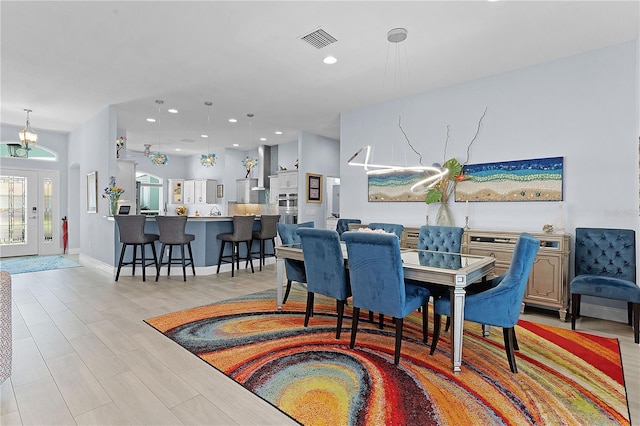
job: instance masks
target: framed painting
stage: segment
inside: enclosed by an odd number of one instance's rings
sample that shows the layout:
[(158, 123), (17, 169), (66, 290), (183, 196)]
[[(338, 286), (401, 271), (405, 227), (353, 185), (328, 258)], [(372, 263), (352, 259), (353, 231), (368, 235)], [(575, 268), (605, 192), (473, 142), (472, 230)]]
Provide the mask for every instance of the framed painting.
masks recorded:
[(563, 157), (546, 158), (468, 165), (463, 166), (463, 173), (467, 179), (456, 184), (455, 191), (455, 201), (563, 201)]
[(425, 173), (412, 171), (404, 171), (400, 172), (388, 173), (377, 175), (368, 175), (368, 202), (425, 202), (425, 193), (415, 193), (411, 191), (411, 187), (425, 177)]
[(86, 202), (87, 209), (87, 213), (97, 213), (97, 171), (93, 171), (95, 172), (88, 173), (86, 179), (86, 183), (87, 187), (86, 194), (87, 199)]
[(311, 203), (322, 203), (322, 175), (318, 174), (307, 173), (306, 176), (307, 189), (306, 194), (306, 202)]

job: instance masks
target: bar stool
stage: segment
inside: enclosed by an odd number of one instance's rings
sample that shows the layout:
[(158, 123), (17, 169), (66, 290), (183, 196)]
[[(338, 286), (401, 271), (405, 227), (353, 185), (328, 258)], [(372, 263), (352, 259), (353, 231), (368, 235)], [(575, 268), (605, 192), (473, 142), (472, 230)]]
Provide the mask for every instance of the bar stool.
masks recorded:
[[(195, 240), (195, 235), (185, 233), (185, 229), (187, 220), (187, 216), (157, 216), (156, 220), (159, 230), (159, 241), (162, 243), (160, 260), (156, 275), (156, 281), (158, 281), (160, 270), (163, 265), (167, 265), (167, 276), (170, 276), (170, 268), (172, 264), (177, 264), (182, 265), (183, 275), (183, 280), (186, 281), (186, 266), (191, 265), (193, 276), (196, 276), (191, 245), (191, 241)], [(173, 258), (172, 251), (175, 245), (179, 245), (181, 250), (181, 258)], [(168, 258), (166, 262), (162, 262), (167, 244), (169, 248)], [(185, 246), (187, 246), (189, 254), (189, 258), (188, 263), (185, 257)]]
[[(121, 267), (127, 265), (132, 265), (132, 276), (135, 275), (135, 268), (136, 264), (141, 265), (143, 281), (146, 281), (146, 266), (151, 265), (152, 263), (147, 263), (148, 260), (153, 260), (153, 264), (157, 270), (158, 264), (155, 247), (155, 243), (160, 237), (155, 234), (148, 234), (144, 233), (144, 228), (146, 220), (146, 216), (142, 215), (116, 215), (114, 218), (118, 227), (122, 247), (115, 280), (117, 282), (119, 278)], [(124, 257), (127, 246), (133, 246), (133, 260), (130, 262), (124, 262)], [(145, 258), (145, 245), (151, 244), (153, 258)], [(141, 258), (137, 258), (137, 249), (139, 246), (141, 250)]]
[(265, 263), (265, 254), (275, 255), (274, 251), (271, 253), (265, 253), (265, 240), (271, 240), (272, 246), (275, 249), (275, 238), (277, 234), (277, 224), (280, 219), (280, 215), (262, 215), (260, 220), (261, 224), (261, 228), (260, 231), (253, 231), (252, 236), (252, 246), (254, 240), (259, 240), (259, 252), (252, 252), (251, 255), (259, 254), (259, 270), (262, 271), (262, 267)]
[[(251, 265), (252, 274), (254, 270), (251, 253), (252, 231), (255, 218), (254, 214), (246, 216), (233, 216), (233, 233), (222, 233), (217, 235), (217, 239), (221, 240), (221, 245), (218, 263), (217, 272), (219, 274), (221, 263), (232, 263), (232, 278), (234, 275), (234, 265), (239, 269), (240, 259), (240, 243), (245, 242), (247, 249), (246, 257), (242, 257), (242, 260), (247, 260)], [(232, 255), (223, 255), (226, 242), (232, 242)], [(226, 260), (230, 258), (232, 260)]]

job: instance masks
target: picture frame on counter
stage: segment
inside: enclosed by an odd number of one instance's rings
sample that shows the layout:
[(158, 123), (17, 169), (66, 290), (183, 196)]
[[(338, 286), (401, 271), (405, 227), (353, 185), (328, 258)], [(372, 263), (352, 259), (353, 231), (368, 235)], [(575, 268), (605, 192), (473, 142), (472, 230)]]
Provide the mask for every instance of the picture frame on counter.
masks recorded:
[(306, 173), (306, 203), (322, 203), (322, 175), (320, 174)]

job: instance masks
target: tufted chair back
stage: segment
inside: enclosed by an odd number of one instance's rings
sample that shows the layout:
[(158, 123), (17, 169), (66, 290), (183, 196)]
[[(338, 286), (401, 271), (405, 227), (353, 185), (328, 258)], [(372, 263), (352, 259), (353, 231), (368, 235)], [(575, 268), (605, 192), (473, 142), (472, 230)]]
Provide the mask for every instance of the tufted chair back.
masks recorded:
[(353, 223), (354, 224), (361, 224), (361, 220), (359, 219), (353, 219), (341, 218), (337, 220), (336, 231), (339, 235), (341, 239), (341, 237), (343, 233), (349, 230), (349, 224)]
[(420, 250), (425, 250), (456, 253), (461, 253), (462, 236), (464, 231), (462, 227), (440, 226), (422, 226), (419, 233), (417, 247)]
[(300, 238), (297, 233), (297, 229), (303, 227), (307, 227), (314, 228), (314, 221), (309, 221), (311, 222), (307, 222), (296, 224), (291, 224), (277, 223), (277, 230), (283, 245), (284, 244), (291, 244), (300, 243)]
[(384, 223), (369, 223), (368, 227), (373, 230), (380, 229), (386, 232), (390, 233), (394, 233), (400, 240), (402, 237), (402, 233), (404, 229), (404, 226), (400, 224)]
[(635, 236), (635, 231), (626, 229), (584, 228), (576, 228), (575, 247), (575, 276), (584, 275), (592, 275), (612, 277), (634, 282), (636, 281)]

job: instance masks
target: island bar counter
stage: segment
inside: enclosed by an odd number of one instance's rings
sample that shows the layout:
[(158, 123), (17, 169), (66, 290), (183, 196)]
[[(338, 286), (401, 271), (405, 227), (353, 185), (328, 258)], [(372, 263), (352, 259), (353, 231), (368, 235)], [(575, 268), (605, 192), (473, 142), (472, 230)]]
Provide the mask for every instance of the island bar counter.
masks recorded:
[[(194, 217), (188, 216), (185, 233), (195, 235), (195, 240), (191, 242), (193, 257), (197, 275), (211, 275), (216, 273), (218, 259), (221, 242), (216, 238), (219, 233), (233, 233), (233, 218), (229, 216), (206, 216)], [(115, 240), (114, 265), (118, 264), (121, 248), (119, 233), (112, 216), (108, 219), (113, 221), (115, 230), (114, 235)], [(158, 227), (154, 217), (149, 215), (145, 224), (145, 233), (159, 234)], [(260, 217), (256, 216), (253, 231), (260, 231)], [(131, 267), (123, 267), (120, 275), (131, 275)], [(132, 261), (132, 250), (128, 249), (125, 255), (125, 261)], [(231, 271), (231, 264), (222, 264), (221, 272)], [(251, 250), (256, 253), (259, 249), (259, 241), (254, 241)], [(182, 269), (175, 266), (170, 273), (182, 275)], [(160, 257), (160, 245), (156, 245), (158, 257)], [(241, 254), (246, 253), (246, 249), (241, 245)], [(151, 257), (150, 250), (146, 250), (146, 256)], [(166, 268), (161, 271), (161, 276), (166, 273)], [(275, 260), (270, 261), (267, 257), (267, 263), (275, 262)], [(267, 247), (267, 253), (271, 248)], [(175, 251), (173, 256), (177, 257)], [(255, 260), (258, 260), (257, 254)]]

